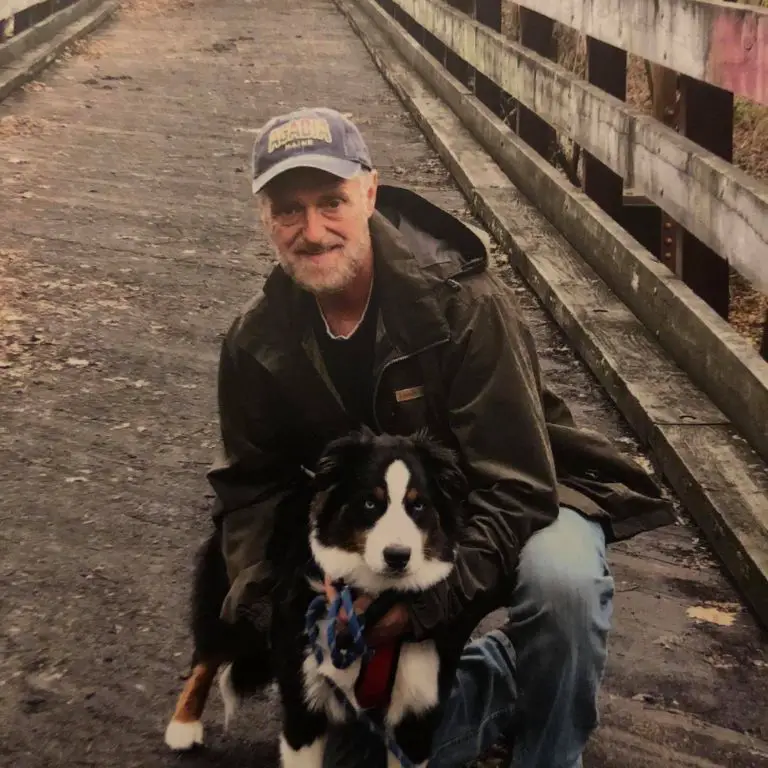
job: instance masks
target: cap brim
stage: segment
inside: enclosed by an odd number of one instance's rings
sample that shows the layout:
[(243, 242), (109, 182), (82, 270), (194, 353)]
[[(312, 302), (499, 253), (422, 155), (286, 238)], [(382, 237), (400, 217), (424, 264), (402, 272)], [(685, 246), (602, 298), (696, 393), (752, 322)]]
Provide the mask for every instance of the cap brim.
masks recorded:
[(362, 165), (353, 161), (330, 157), (323, 155), (307, 153), (285, 159), (254, 179), (252, 183), (252, 191), (255, 195), (268, 183), (279, 175), (289, 170), (302, 167), (313, 168), (324, 171), (341, 178), (348, 179), (360, 171)]

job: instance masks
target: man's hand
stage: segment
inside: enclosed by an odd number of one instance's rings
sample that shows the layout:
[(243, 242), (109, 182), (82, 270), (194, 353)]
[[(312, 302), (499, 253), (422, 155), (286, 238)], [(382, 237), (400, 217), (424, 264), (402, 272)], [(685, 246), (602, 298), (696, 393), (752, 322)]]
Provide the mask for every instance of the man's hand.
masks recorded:
[[(366, 642), (373, 647), (384, 644), (396, 639), (410, 630), (410, 618), (405, 604), (397, 603), (378, 621), (366, 629), (365, 636)], [(367, 595), (362, 595), (354, 601), (353, 606), (356, 613), (364, 613), (373, 602), (373, 598)], [(331, 603), (336, 599), (337, 593), (327, 577), (324, 584), (327, 602)], [(340, 630), (345, 627), (348, 619), (346, 612), (342, 606), (337, 619), (337, 629)]]

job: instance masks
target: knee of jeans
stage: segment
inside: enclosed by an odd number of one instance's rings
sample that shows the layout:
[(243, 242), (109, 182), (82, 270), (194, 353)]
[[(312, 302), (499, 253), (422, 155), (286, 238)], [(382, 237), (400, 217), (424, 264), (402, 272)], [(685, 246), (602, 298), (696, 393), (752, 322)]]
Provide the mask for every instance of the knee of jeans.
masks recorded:
[(531, 539), (531, 546), (523, 551), (518, 572), (519, 587), (526, 601), (538, 612), (544, 611), (558, 633), (571, 637), (606, 621), (610, 613), (614, 590), (613, 580), (602, 559), (593, 553), (579, 552), (577, 547), (569, 552), (563, 542), (548, 541), (542, 537), (541, 543)]

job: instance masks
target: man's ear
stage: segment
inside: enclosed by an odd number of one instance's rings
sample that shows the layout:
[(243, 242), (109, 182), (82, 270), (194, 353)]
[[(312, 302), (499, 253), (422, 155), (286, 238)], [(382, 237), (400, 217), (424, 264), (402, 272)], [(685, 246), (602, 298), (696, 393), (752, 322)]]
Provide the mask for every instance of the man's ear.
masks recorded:
[(378, 172), (376, 169), (372, 169), (368, 174), (368, 179), (366, 183), (365, 194), (366, 209), (367, 215), (369, 218), (374, 214), (376, 204), (379, 179)]
[(341, 481), (344, 473), (352, 463), (359, 460), (361, 453), (365, 451), (375, 433), (365, 426), (362, 430), (354, 432), (332, 441), (325, 448), (315, 467), (315, 476), (313, 483), (316, 490), (321, 491), (327, 490)]

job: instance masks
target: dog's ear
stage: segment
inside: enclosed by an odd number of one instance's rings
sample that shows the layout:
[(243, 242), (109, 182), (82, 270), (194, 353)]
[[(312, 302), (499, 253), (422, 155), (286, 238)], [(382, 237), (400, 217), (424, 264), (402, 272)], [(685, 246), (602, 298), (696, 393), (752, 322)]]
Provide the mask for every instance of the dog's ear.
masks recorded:
[(314, 488), (319, 491), (327, 490), (339, 482), (351, 463), (358, 460), (361, 454), (370, 443), (375, 433), (368, 429), (354, 432), (331, 441), (325, 448), (316, 465), (313, 483)]
[(415, 449), (423, 464), (428, 475), (447, 499), (456, 502), (463, 500), (468, 492), (468, 484), (467, 479), (460, 466), (457, 454), (452, 450), (444, 446), (432, 438), (426, 430), (422, 430), (412, 437)]

